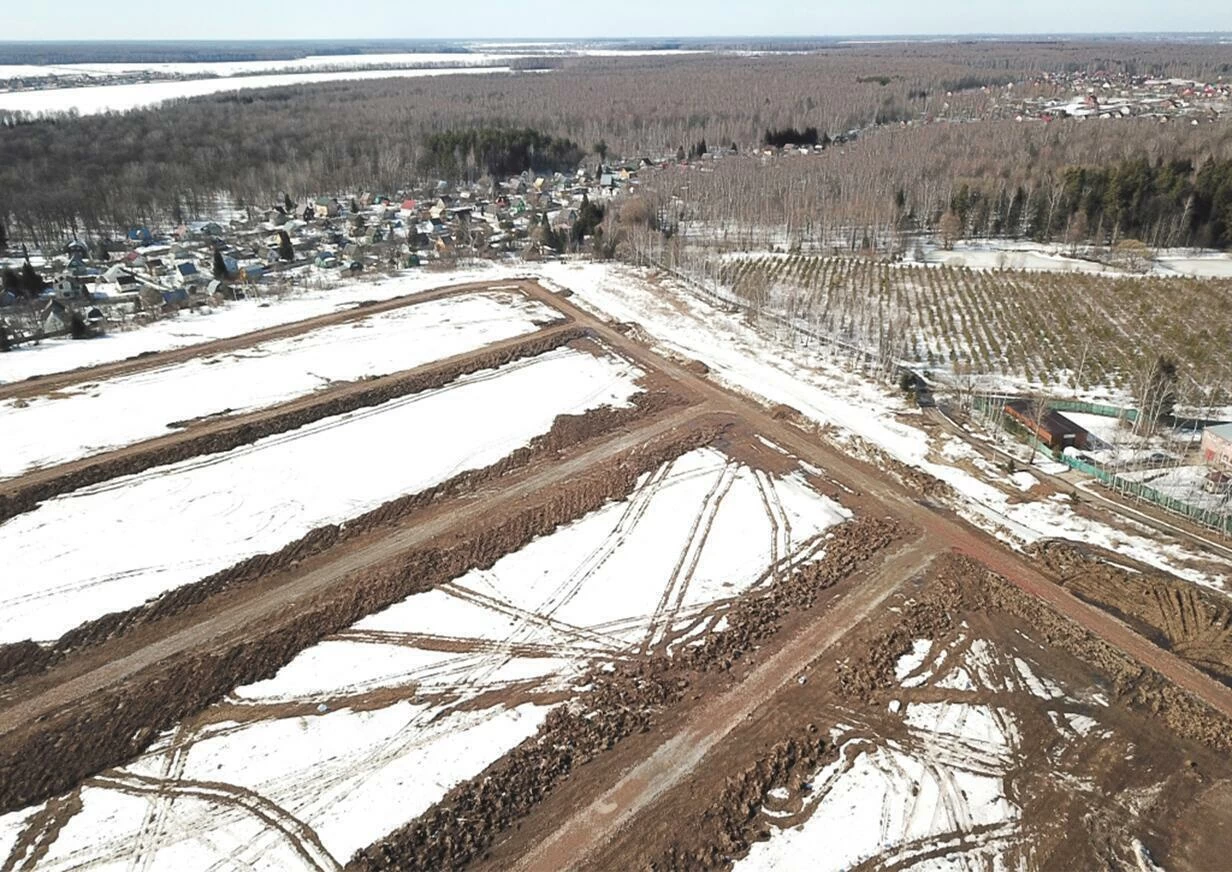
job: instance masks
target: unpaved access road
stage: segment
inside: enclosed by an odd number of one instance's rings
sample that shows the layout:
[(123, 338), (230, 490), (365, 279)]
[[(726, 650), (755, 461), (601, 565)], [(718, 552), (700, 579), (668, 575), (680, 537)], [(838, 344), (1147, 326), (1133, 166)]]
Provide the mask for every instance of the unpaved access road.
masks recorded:
[(1113, 617), (1081, 601), (1034, 567), (1029, 559), (942, 508), (924, 503), (880, 470), (847, 455), (791, 425), (772, 418), (763, 407), (744, 396), (690, 372), (684, 366), (654, 354), (585, 311), (532, 282), (525, 282), (522, 289), (571, 316), (576, 323), (591, 328), (605, 343), (674, 378), (705, 398), (711, 408), (738, 415), (756, 432), (820, 468), (843, 484), (879, 501), (901, 518), (925, 531), (935, 550), (960, 550), (1029, 593), (1042, 599), (1060, 614), (1150, 667), (1232, 720), (1232, 689), (1209, 677), (1170, 653), (1154, 645)]
[(924, 572), (936, 556), (935, 548), (921, 537), (898, 548), (880, 567), (858, 581), (822, 615), (729, 691), (695, 708), (686, 725), (588, 806), (580, 810), (513, 867), (520, 872), (554, 872), (558, 870), (587, 868), (587, 858), (614, 832), (623, 827), (664, 794), (678, 785), (742, 722), (844, 637), (849, 629), (871, 615), (900, 585)]
[[(470, 371), (492, 358), (545, 344), (580, 330), (575, 324), (562, 323), (380, 377), (344, 383), (291, 400), (245, 413), (211, 418), (158, 437), (0, 481), (0, 522), (29, 507), (33, 499), (39, 501), (117, 476), (115, 470), (128, 474), (170, 462), (165, 458), (176, 455), (176, 449), (184, 446), (196, 456), (228, 449), (238, 443), (302, 426), (309, 421), (338, 413), (329, 409), (366, 396), (376, 396), (403, 383), (412, 383), (434, 374)], [(199, 446), (214, 442), (224, 446), (203, 451)], [(287, 424), (270, 426), (286, 418)]]

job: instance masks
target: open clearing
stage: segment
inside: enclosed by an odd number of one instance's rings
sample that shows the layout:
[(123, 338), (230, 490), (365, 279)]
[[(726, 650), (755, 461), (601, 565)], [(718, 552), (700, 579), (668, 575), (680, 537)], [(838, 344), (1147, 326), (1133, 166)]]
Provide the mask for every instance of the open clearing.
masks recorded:
[(16, 581), (0, 595), (0, 641), (51, 640), (79, 624), (220, 571), (246, 557), (274, 551), (325, 524), (338, 524), (403, 494), (421, 491), (464, 471), (488, 466), (549, 429), (558, 415), (581, 413), (600, 406), (625, 404), (637, 391), (638, 369), (617, 357), (563, 349), (530, 360), (467, 376), (443, 388), (402, 398), (367, 410), (331, 418), (227, 452), (154, 469), (59, 497), (5, 523), (0, 558)]
[(273, 74), (258, 74), (213, 78), (161, 81), (133, 84), (104, 84), (72, 88), (58, 88), (0, 93), (0, 111), (50, 114), (74, 111), (81, 116), (110, 112), (120, 112), (152, 106), (168, 101), (245, 90), (326, 82), (451, 75), (509, 73), (510, 67), (486, 67), (458, 66), (442, 68), (397, 68), (374, 70), (351, 70)]
[(0, 395), (7, 395), (18, 383), (86, 367), (92, 367), (233, 338), (247, 334), (354, 309), (362, 303), (382, 302), (446, 287), (465, 286), (500, 274), (487, 263), (480, 262), (450, 273), (416, 272), (376, 281), (352, 281), (336, 287), (300, 289), (287, 295), (245, 299), (227, 303), (222, 308), (184, 312), (136, 329), (115, 331), (85, 342), (63, 337), (20, 346), (0, 357)]
[[(1218, 563), (1063, 501), (1041, 473), (1001, 473), (934, 439), (904, 405), (806, 349), (786, 350), (749, 324), (624, 267), (551, 265), (544, 277), (577, 292), (572, 300), (527, 280), (466, 290), (456, 301), (525, 295), (500, 321), (505, 343), (545, 321), (558, 341), (233, 448), (96, 481), (19, 510), (0, 527), (0, 556), (17, 581), (1, 605), (0, 683), (0, 853), (11, 868), (485, 869), (814, 867), (820, 855), (835, 868), (1211, 868), (1223, 845), (1232, 781), (1232, 691), (1217, 668), (1227, 646), (1217, 627), (1113, 607), (1102, 575), (1073, 582), (1065, 562), (1015, 550), (1060, 535), (1113, 548), (1139, 571), (1158, 573), (1160, 595), (1215, 583)], [(210, 355), (243, 362), (233, 349), (207, 343), (50, 382), (114, 386)], [(239, 344), (289, 342), (286, 357), (318, 335), (389, 312), (355, 314)], [(398, 361), (485, 360), (488, 333)], [(112, 621), (106, 613), (168, 598), (166, 608)], [(349, 389), (332, 383), (311, 394), (323, 404)]]

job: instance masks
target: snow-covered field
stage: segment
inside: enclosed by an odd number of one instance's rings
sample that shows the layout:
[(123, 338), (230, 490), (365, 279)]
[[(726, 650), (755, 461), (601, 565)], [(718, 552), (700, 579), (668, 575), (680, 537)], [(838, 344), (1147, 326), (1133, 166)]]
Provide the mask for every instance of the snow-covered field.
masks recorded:
[(1007, 269), (1052, 272), (1075, 272), (1130, 276), (1148, 275), (1232, 278), (1232, 254), (1213, 250), (1159, 249), (1144, 273), (1127, 270), (1110, 263), (1101, 262), (1074, 255), (1069, 246), (1056, 243), (1039, 243), (1027, 240), (993, 239), (956, 243), (949, 252), (930, 240), (924, 243), (924, 262), (987, 270)]
[(560, 319), (554, 310), (511, 289), (426, 301), (354, 321), (213, 356), (204, 357), (99, 383), (85, 382), (56, 391), (54, 395), (0, 402), (0, 413), (11, 427), (0, 462), (0, 479), (21, 474), (29, 469), (68, 461), (170, 432), (171, 424), (222, 413), (237, 414), (269, 406), (342, 382), (397, 372), (537, 330), (536, 324)]
[(205, 456), (86, 488), (48, 501), (0, 526), (0, 559), (8, 582), (0, 593), (0, 642), (53, 639), (84, 621), (138, 605), (149, 598), (221, 570), (253, 555), (275, 551), (321, 525), (342, 522), (403, 494), (418, 492), (464, 471), (488, 466), (547, 430), (558, 415), (580, 413), (603, 405), (624, 406), (638, 391), (639, 369), (616, 355), (598, 356), (568, 348), (461, 378), (446, 387), (393, 400), (382, 405), (331, 418), (221, 454)]
[[(1095, 717), (1103, 701), (1091, 694), (1077, 700), (1037, 673), (1026, 660), (1003, 651), (964, 628), (952, 639), (936, 643), (922, 638), (896, 665), (901, 698), (890, 699), (884, 719), (841, 724), (832, 731), (838, 756), (807, 779), (812, 788), (804, 794), (777, 788), (761, 812), (771, 831), (770, 839), (754, 843), (748, 856), (734, 864), (737, 872), (790, 869), (839, 872), (874, 860), (875, 868), (909, 868), (913, 870), (1026, 869), (1031, 849), (1010, 781), (1022, 779), (1024, 726), (1012, 709), (1045, 710), (1055, 735), (1035, 739), (1063, 761), (1073, 746), (1101, 741)], [(988, 694), (995, 694), (996, 704), (988, 704)]]
[(1118, 551), (1192, 581), (1218, 586), (1223, 578), (1185, 565), (1192, 556), (1180, 547), (1158, 542), (1144, 527), (1139, 534), (1079, 516), (1067, 499), (1056, 494), (1043, 499), (1011, 501), (1004, 490), (962, 468), (930, 459), (931, 439), (922, 427), (908, 422), (922, 413), (908, 406), (899, 392), (892, 392), (861, 374), (842, 369), (820, 347), (802, 345), (797, 338), (773, 327), (754, 329), (742, 316), (724, 313), (697, 298), (677, 281), (628, 266), (582, 262), (544, 263), (538, 270), (547, 281), (574, 291), (573, 301), (610, 318), (637, 323), (652, 337), (657, 348), (707, 363), (712, 377), (749, 394), (794, 407), (811, 420), (830, 427), (857, 452), (864, 442), (951, 485), (960, 494), (953, 507), (970, 520), (1017, 546), (1048, 537), (1068, 538)]
[(466, 67), (443, 68), (362, 70), (274, 74), (200, 79), (157, 81), (133, 84), (101, 85), (8, 92), (0, 92), (0, 110), (12, 112), (45, 113), (62, 113), (74, 111), (81, 115), (91, 115), (111, 111), (120, 112), (157, 105), (169, 100), (197, 97), (225, 92), (328, 82), (451, 75), (509, 73), (509, 67)]
[[(37, 867), (41, 869), (102, 868), (198, 868), (293, 869), (332, 868), (358, 850), (420, 814), (457, 782), (470, 778), (536, 730), (551, 708), (543, 694), (569, 690), (590, 664), (611, 662), (641, 648), (679, 644), (717, 625), (729, 600), (824, 547), (826, 529), (850, 517), (843, 508), (816, 493), (798, 475), (774, 476), (745, 466), (712, 449), (701, 448), (645, 476), (630, 499), (606, 506), (498, 561), (377, 613), (302, 653), (273, 678), (238, 689), (231, 698), (164, 735), (134, 764), (90, 780), (81, 794), (82, 810), (72, 815)], [(0, 818), (0, 848), (42, 825), (38, 807)]]
[(0, 356), (0, 384), (124, 359), (149, 352), (170, 350), (327, 314), (370, 300), (379, 301), (446, 286), (507, 277), (514, 273), (507, 267), (497, 267), (486, 261), (474, 261), (464, 268), (449, 272), (411, 271), (398, 276), (377, 281), (352, 281), (324, 290), (309, 290), (275, 298), (251, 299), (228, 303), (221, 308), (202, 312), (187, 312), (134, 330), (110, 333), (96, 339), (80, 341), (63, 338), (49, 340), (37, 345), (24, 345)]

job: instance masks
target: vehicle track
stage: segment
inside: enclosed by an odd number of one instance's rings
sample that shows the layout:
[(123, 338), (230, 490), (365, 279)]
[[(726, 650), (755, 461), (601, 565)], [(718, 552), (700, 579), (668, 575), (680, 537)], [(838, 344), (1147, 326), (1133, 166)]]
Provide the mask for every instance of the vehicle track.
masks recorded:
[(696, 707), (682, 731), (667, 739), (609, 789), (597, 796), (592, 804), (575, 812), (562, 826), (516, 862), (515, 870), (561, 870), (586, 868), (589, 857), (616, 831), (629, 823), (659, 797), (682, 782), (723, 739), (778, 690), (794, 680), (802, 668), (835, 645), (846, 633), (848, 628), (870, 614), (904, 582), (924, 571), (936, 556), (926, 539), (919, 538), (902, 546), (831, 608), (825, 618), (808, 625), (767, 661), (762, 662), (735, 688)]

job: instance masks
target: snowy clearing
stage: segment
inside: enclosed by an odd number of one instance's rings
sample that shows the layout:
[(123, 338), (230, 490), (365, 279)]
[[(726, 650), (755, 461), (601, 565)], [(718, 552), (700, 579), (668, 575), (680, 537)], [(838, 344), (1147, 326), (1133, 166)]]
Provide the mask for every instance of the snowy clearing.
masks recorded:
[(270, 406), (343, 382), (397, 372), (535, 331), (538, 324), (560, 319), (554, 310), (515, 291), (496, 291), (432, 300), (295, 336), (96, 383), (86, 382), (56, 391), (54, 395), (0, 402), (0, 412), (14, 428), (0, 461), (0, 479), (166, 434), (177, 424), (207, 416), (241, 413)]
[(447, 286), (508, 277), (510, 271), (479, 260), (453, 272), (414, 271), (379, 281), (351, 281), (330, 289), (305, 291), (280, 297), (256, 298), (231, 302), (220, 308), (184, 313), (133, 330), (112, 332), (98, 338), (84, 341), (61, 338), (47, 340), (37, 345), (24, 345), (0, 356), (0, 384), (122, 360), (143, 354), (174, 349), (277, 326), (338, 311), (365, 301), (381, 301)]
[(330, 82), (451, 75), (512, 73), (509, 67), (452, 67), (446, 68), (366, 70), (277, 74), (199, 79), (159, 81), (135, 84), (102, 85), (9, 92), (0, 92), (0, 110), (35, 114), (76, 112), (81, 115), (121, 112), (153, 106), (172, 100), (198, 97), (227, 92)]
[(608, 405), (623, 406), (638, 392), (639, 369), (616, 355), (598, 356), (565, 348), (494, 370), (467, 375), (440, 389), (407, 396), (373, 408), (331, 418), (230, 451), (157, 468), (52, 499), (0, 526), (0, 559), (11, 581), (0, 596), (0, 642), (53, 639), (84, 621), (140, 604), (149, 598), (221, 570), (254, 555), (275, 551), (321, 525), (345, 521), (405, 493), (416, 493), (464, 471), (488, 466), (549, 429), (556, 417)]
[(304, 57), (267, 60), (180, 62), (129, 62), (77, 63), (50, 65), (22, 64), (0, 64), (0, 81), (24, 77), (81, 76), (103, 79), (120, 75), (143, 72), (185, 75), (244, 76), (259, 73), (333, 71), (349, 68), (398, 65), (409, 67), (435, 65), (457, 68), (496, 64), (529, 55), (524, 53), (463, 52), (386, 53), (332, 55), (309, 55)]
[[(774, 476), (735, 462), (716, 450), (700, 448), (643, 477), (630, 499), (611, 503), (498, 561), (377, 613), (300, 654), (273, 678), (237, 689), (233, 697), (163, 736), (134, 764), (93, 780), (82, 794), (82, 810), (73, 815), (38, 866), (55, 870), (93, 863), (105, 869), (142, 861), (152, 868), (237, 864), (256, 869), (329, 868), (427, 809), (453, 785), (481, 770), (535, 731), (550, 710), (533, 695), (569, 689), (591, 662), (611, 662), (643, 644), (664, 645), (715, 628), (724, 603), (823, 548), (825, 530), (851, 517), (849, 512), (813, 491), (799, 475)], [(13, 842), (36, 815), (30, 809), (0, 819), (0, 841)]]

